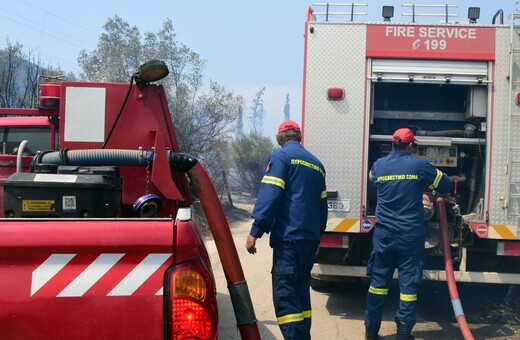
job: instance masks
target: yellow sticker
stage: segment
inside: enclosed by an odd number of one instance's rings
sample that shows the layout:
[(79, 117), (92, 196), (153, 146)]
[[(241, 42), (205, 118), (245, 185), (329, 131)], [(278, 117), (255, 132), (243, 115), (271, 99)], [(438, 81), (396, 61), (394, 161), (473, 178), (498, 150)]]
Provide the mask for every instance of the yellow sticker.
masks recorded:
[(23, 200), (22, 203), (22, 211), (31, 212), (38, 211), (36, 212), (46, 211), (50, 212), (51, 211), (55, 211), (54, 204), (55, 204), (55, 200)]

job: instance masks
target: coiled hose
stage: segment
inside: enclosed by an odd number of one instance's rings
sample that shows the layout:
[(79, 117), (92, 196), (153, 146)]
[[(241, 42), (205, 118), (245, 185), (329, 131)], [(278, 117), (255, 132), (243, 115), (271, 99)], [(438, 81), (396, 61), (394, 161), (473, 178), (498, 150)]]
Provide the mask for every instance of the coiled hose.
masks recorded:
[(454, 313), (458, 324), (464, 339), (467, 340), (473, 340), (474, 338), (467, 323), (460, 300), (456, 284), (453, 267), (448, 229), (447, 217), (444, 198), (437, 198), (437, 204), (442, 243), (442, 250), (448, 287)]

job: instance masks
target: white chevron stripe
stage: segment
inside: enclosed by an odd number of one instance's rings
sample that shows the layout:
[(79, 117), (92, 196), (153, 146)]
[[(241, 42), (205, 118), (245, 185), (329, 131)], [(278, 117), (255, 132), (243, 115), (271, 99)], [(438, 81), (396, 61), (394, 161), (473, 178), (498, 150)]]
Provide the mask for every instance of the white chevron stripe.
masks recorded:
[(81, 296), (115, 265), (125, 254), (119, 253), (108, 253), (106, 254), (102, 254), (79, 275), (62, 291), (58, 295), (58, 297), (76, 297)]
[(35, 294), (38, 290), (61, 270), (70, 260), (76, 256), (76, 254), (52, 254), (37, 268), (33, 271), (32, 275), (31, 288), (31, 296)]
[(125, 296), (130, 295), (137, 289), (172, 255), (167, 253), (162, 254), (150, 254), (126, 276), (112, 291), (108, 293), (108, 296)]

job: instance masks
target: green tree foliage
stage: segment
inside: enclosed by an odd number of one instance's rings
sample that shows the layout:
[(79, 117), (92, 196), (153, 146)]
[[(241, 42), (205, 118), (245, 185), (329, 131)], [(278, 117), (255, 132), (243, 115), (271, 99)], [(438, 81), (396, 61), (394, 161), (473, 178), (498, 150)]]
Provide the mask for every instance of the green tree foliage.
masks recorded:
[(220, 187), (222, 174), (228, 172), (231, 163), (229, 153), (229, 135), (233, 132), (240, 106), (243, 105), (243, 98), (234, 94), (215, 82), (210, 82), (208, 90), (203, 94), (203, 71), (206, 63), (199, 55), (183, 44), (176, 40), (176, 34), (171, 20), (167, 19), (158, 33), (148, 32), (142, 36), (137, 27), (131, 25), (116, 16), (107, 21), (96, 49), (90, 52), (83, 50), (77, 60), (82, 69), (80, 76), (84, 79), (95, 81), (106, 81), (127, 82), (141, 64), (148, 60), (159, 59), (165, 62), (169, 69), (169, 76), (160, 81), (165, 89), (177, 136), (181, 150), (199, 158), (212, 178), (216, 187)]
[(8, 45), (0, 54), (0, 105), (3, 107), (16, 107), (16, 104), (18, 95), (18, 76), (24, 63), (23, 58), (22, 47), (19, 43), (13, 44), (8, 43)]
[(265, 92), (265, 87), (262, 87), (255, 95), (252, 102), (250, 117), (250, 133), (244, 134), (243, 129), (243, 124), (240, 120), (234, 143), (232, 149), (236, 173), (235, 174), (238, 183), (240, 183), (240, 190), (251, 194), (256, 197), (263, 174), (265, 163), (268, 158), (269, 154), (275, 150), (275, 146), (269, 138), (262, 135), (265, 114), (262, 97)]
[(142, 62), (142, 55), (141, 36), (136, 26), (131, 26), (116, 15), (114, 18), (109, 18), (103, 27), (104, 31), (100, 36), (98, 44), (96, 49), (89, 53), (84, 49), (79, 52), (78, 63), (82, 70), (79, 78), (90, 81), (102, 81), (127, 82)]
[(242, 190), (251, 193), (255, 198), (256, 196), (264, 173), (263, 171), (267, 161), (268, 157), (276, 148), (270, 138), (263, 136), (256, 131), (252, 131), (247, 134), (235, 140), (233, 144), (233, 159), (234, 161), (238, 179), (241, 185)]
[(180, 147), (201, 160), (214, 181), (216, 186), (220, 188), (222, 173), (228, 173), (231, 165), (229, 149), (230, 137), (229, 137), (233, 127), (233, 123), (237, 117), (238, 108), (242, 105), (243, 98), (239, 96), (234, 96), (233, 93), (214, 82), (210, 82), (210, 88), (209, 92), (198, 97), (193, 105), (189, 107), (188, 111), (177, 113), (175, 122), (176, 132), (179, 142)]
[(203, 85), (203, 71), (205, 67), (205, 61), (196, 53), (183, 44), (176, 40), (176, 34), (172, 23), (169, 19), (164, 22), (161, 30), (157, 33), (149, 32), (145, 34), (145, 38), (143, 50), (143, 60), (158, 59), (163, 60), (168, 66), (170, 73), (168, 77), (164, 79), (163, 83), (166, 88), (169, 89), (174, 100), (171, 104), (178, 111), (189, 111), (190, 106), (193, 106), (199, 92)]
[[(62, 77), (63, 73), (59, 67), (47, 66), (42, 63), (39, 56), (30, 51), (25, 53), (22, 45), (18, 43), (12, 44), (7, 40), (7, 46), (2, 50), (0, 50), (0, 106), (14, 108), (26, 108), (35, 106), (35, 99), (37, 98), (40, 81), (51, 78)], [(72, 73), (67, 76), (74, 78)]]

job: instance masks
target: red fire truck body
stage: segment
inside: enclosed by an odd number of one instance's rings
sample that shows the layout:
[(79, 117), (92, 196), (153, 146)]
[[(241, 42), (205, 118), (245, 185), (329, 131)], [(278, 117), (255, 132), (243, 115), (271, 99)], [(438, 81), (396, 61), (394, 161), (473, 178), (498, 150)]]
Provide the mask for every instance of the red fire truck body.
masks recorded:
[[(449, 197), (448, 218), (452, 256), (455, 263), (455, 276), (459, 281), (497, 283), (520, 283), (520, 137), (520, 76), (519, 29), (515, 24), (505, 25), (494, 21), (504, 13), (498, 10), (491, 24), (479, 24), (473, 16), (466, 22), (449, 22), (448, 6), (440, 6), (443, 23), (419, 23), (421, 7), (408, 8), (413, 22), (399, 22), (389, 14), (383, 22), (358, 22), (353, 19), (356, 9), (335, 17), (334, 4), (314, 4), (327, 7), (309, 8), (305, 28), (303, 120), (304, 145), (323, 161), (326, 168), (329, 206), (328, 224), (312, 274), (317, 286), (321, 280), (335, 280), (341, 277), (364, 277), (371, 250), (371, 232), (375, 226), (376, 189), (367, 177), (373, 162), (391, 151), (391, 135), (397, 128), (410, 127), (420, 141), (414, 155), (426, 159), (454, 179), (454, 188)], [(424, 209), (427, 234), (424, 279), (446, 280), (439, 238), (439, 220), (435, 202), (436, 193), (425, 189)], [(477, 9), (469, 8), (470, 17)]]
[(215, 283), (207, 251), (200, 233), (193, 220), (192, 199), (187, 174), (197, 161), (180, 153), (163, 88), (136, 78), (136, 84), (71, 82), (67, 81), (43, 83), (38, 109), (0, 109), (0, 127), (3, 149), (0, 158), (0, 205), (0, 339), (217, 339), (218, 321)]

